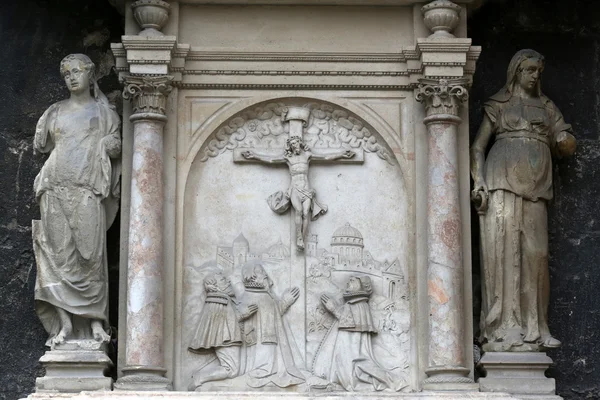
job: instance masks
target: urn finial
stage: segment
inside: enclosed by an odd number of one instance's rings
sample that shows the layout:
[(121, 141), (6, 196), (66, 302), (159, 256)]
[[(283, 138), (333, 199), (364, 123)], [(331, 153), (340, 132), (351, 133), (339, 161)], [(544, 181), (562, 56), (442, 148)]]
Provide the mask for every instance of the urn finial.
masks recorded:
[(162, 36), (163, 34), (161, 30), (169, 19), (170, 4), (162, 0), (137, 0), (131, 4), (134, 16), (136, 20), (142, 29), (139, 35), (144, 36)]
[(436, 0), (427, 4), (421, 8), (424, 18), (425, 25), (433, 32), (429, 37), (432, 38), (451, 38), (456, 37), (451, 33), (456, 27), (460, 19), (459, 15), (461, 7), (449, 0)]

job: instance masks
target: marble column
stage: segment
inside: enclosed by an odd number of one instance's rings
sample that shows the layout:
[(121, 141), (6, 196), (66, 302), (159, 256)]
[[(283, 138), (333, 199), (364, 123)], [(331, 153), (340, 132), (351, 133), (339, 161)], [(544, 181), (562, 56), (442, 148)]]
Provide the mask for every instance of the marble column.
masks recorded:
[(123, 375), (115, 385), (115, 389), (128, 390), (170, 390), (171, 382), (165, 377), (163, 331), (163, 138), (163, 128), (167, 119), (165, 110), (167, 97), (172, 88), (171, 84), (172, 76), (158, 76), (146, 77), (129, 75), (124, 77), (125, 87), (122, 97), (133, 101), (133, 113), (130, 118), (133, 124), (133, 157), (131, 173), (131, 187), (127, 284), (127, 303), (125, 357), (125, 365), (122, 369)]
[(428, 254), (428, 267), (427, 276), (429, 307), (429, 344), (427, 378), (424, 382), (424, 389), (437, 390), (470, 390), (474, 382), (468, 377), (470, 369), (466, 367), (466, 360), (464, 344), (463, 275), (461, 225), (459, 196), (458, 161), (458, 127), (461, 122), (458, 112), (460, 103), (466, 100), (468, 96), (467, 90), (462, 86), (463, 80), (441, 80), (422, 79), (416, 94), (416, 100), (425, 104), (426, 116), (424, 120), (428, 133), (428, 181), (427, 206), (428, 228), (427, 232)]

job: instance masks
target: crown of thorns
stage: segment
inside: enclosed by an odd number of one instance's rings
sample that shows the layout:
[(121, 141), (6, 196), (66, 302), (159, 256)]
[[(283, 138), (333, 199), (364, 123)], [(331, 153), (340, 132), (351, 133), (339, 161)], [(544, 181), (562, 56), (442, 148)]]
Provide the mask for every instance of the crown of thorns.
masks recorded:
[(307, 151), (309, 150), (309, 146), (305, 143), (302, 137), (298, 136), (290, 136), (286, 141), (286, 147), (289, 151), (290, 150), (292, 141), (298, 141), (302, 150)]
[(292, 141), (296, 140), (304, 144), (304, 141), (302, 137), (295, 135), (290, 137), (286, 140), (286, 144), (289, 145)]

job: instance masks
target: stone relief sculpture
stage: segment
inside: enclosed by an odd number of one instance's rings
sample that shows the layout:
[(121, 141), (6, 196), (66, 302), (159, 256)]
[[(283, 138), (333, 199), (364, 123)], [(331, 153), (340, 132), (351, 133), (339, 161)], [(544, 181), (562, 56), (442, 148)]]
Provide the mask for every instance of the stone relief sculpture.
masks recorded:
[[(393, 156), (388, 149), (380, 143), (370, 130), (360, 121), (343, 110), (337, 109), (328, 104), (314, 103), (307, 103), (297, 109), (305, 109), (310, 112), (304, 119), (303, 135), (295, 135), (301, 136), (308, 147), (314, 150), (339, 149), (346, 147), (355, 151), (361, 149), (368, 153), (373, 153), (387, 162), (392, 163)], [(247, 111), (240, 116), (232, 120), (218, 130), (214, 137), (202, 151), (201, 160), (204, 162), (210, 158), (231, 150), (250, 147), (273, 148), (284, 149), (288, 137), (284, 121), (295, 114), (290, 114), (290, 107), (281, 103), (270, 103)]]
[[(471, 171), (474, 182), (473, 199), (480, 215), (482, 267), (482, 298), (481, 333), (484, 351), (535, 351), (558, 347), (562, 344), (549, 331), (547, 313), (549, 297), (547, 203), (553, 197), (552, 174), (552, 156), (559, 158), (572, 155), (577, 144), (570, 128), (554, 103), (541, 92), (540, 78), (544, 68), (544, 57), (533, 50), (521, 50), (514, 55), (508, 68), (506, 85), (486, 102), (484, 119), (471, 149)], [(489, 142), (493, 143), (486, 158), (485, 152)]]
[(282, 151), (268, 152), (243, 147), (240, 151), (234, 153), (234, 161), (239, 162), (254, 160), (269, 164), (287, 164), (291, 175), (290, 188), (285, 192), (279, 191), (271, 195), (267, 200), (270, 207), (275, 213), (284, 214), (292, 206), (295, 212), (296, 244), (298, 251), (304, 251), (306, 237), (310, 220), (315, 220), (327, 211), (327, 207), (316, 200), (316, 191), (310, 187), (308, 177), (310, 161), (332, 162), (337, 160), (350, 159), (356, 157), (356, 152), (348, 149), (323, 153), (313, 152), (303, 139), (304, 128), (307, 124), (310, 116), (310, 109), (299, 107), (290, 107), (285, 109), (282, 115), (283, 120), (289, 122), (289, 137), (286, 141), (285, 147)]
[(108, 283), (105, 233), (112, 223), (118, 208), (121, 142), (119, 130), (120, 122), (118, 115), (98, 86), (94, 76), (94, 63), (84, 54), (73, 54), (64, 58), (60, 65), (60, 71), (70, 92), (70, 98), (54, 104), (44, 113), (37, 124), (34, 141), (34, 150), (50, 155), (35, 180), (34, 187), (36, 199), (40, 206), (41, 220), (33, 220), (33, 238), (37, 269), (37, 277), (35, 289), (36, 311), (49, 335), (47, 345), (53, 347), (71, 339), (107, 342), (110, 338), (108, 327)]
[(206, 296), (199, 322), (188, 350), (195, 353), (202, 353), (208, 351), (214, 352), (214, 357), (209, 359), (194, 375), (194, 389), (198, 388), (207, 382), (237, 377), (239, 373), (242, 341), (242, 334), (240, 326), (240, 322), (257, 312), (256, 304), (250, 304), (243, 310), (235, 310), (239, 303), (237, 300), (230, 280), (221, 273), (210, 273), (204, 280), (204, 288), (206, 292)]
[(377, 361), (372, 347), (371, 336), (378, 333), (371, 312), (368, 302), (373, 292), (371, 280), (368, 276), (352, 276), (348, 281), (343, 296), (344, 304), (340, 306), (328, 294), (323, 294), (320, 299), (325, 308), (335, 317), (336, 321), (330, 328), (320, 345), (313, 362), (313, 373), (335, 385), (339, 386), (348, 391), (374, 390), (379, 391), (389, 388), (398, 391), (407, 385), (402, 377), (395, 376)]
[[(188, 381), (190, 390), (203, 391), (221, 390), (224, 386), (238, 390), (294, 387), (294, 391), (398, 391), (407, 387), (408, 360), (410, 349), (410, 319), (405, 271), (398, 258), (378, 261), (365, 244), (362, 232), (347, 223), (335, 229), (330, 239), (320, 244), (317, 235), (310, 235), (304, 255), (313, 270), (303, 285), (307, 295), (299, 301), (301, 292), (298, 287), (287, 288), (294, 281), (289, 272), (292, 252), (281, 238), (261, 248), (254, 248), (242, 232), (225, 244), (216, 246), (215, 258), (198, 267), (188, 267), (187, 279), (191, 288), (205, 287), (203, 293), (194, 288), (186, 306), (187, 322), (191, 325), (184, 335), (192, 380)], [(303, 322), (307, 327), (304, 353), (297, 332)]]
[(328, 154), (314, 154), (300, 136), (291, 136), (286, 142), (286, 147), (283, 154), (275, 156), (263, 154), (248, 150), (242, 152), (242, 156), (249, 160), (256, 160), (270, 164), (279, 164), (284, 163), (288, 165), (291, 177), (290, 188), (285, 192), (279, 191), (269, 196), (268, 201), (269, 205), (273, 211), (281, 214), (287, 211), (291, 204), (295, 213), (296, 237), (297, 249), (303, 251), (305, 247), (305, 238), (307, 234), (309, 221), (314, 220), (327, 211), (327, 207), (316, 200), (316, 191), (310, 187), (308, 176), (310, 160), (331, 161), (342, 159), (349, 159), (355, 157), (355, 152), (351, 150), (344, 150), (340, 152)]
[(291, 333), (290, 327), (282, 317), (291, 306), (295, 303), (299, 296), (299, 289), (295, 287), (287, 289), (280, 299), (272, 291), (273, 283), (260, 263), (249, 263), (243, 267), (243, 283), (245, 291), (242, 297), (242, 304), (249, 306), (256, 305), (259, 309), (243, 321), (243, 339), (246, 349), (245, 372), (248, 376), (247, 385), (251, 387), (258, 388), (272, 384), (282, 388), (300, 384), (305, 381), (305, 377), (299, 368), (304, 362)]
[[(351, 190), (369, 170), (373, 171), (372, 187), (384, 188), (386, 209), (402, 200), (403, 184), (386, 186), (391, 178), (401, 178), (402, 170), (391, 149), (357, 117), (328, 103), (301, 103), (291, 100), (280, 103), (265, 103), (237, 113), (224, 123), (200, 148), (193, 178), (186, 193), (189, 216), (194, 219), (186, 229), (181, 316), (182, 334), (176, 345), (180, 364), (175, 387), (207, 392), (227, 390), (242, 391), (256, 390), (285, 391), (300, 393), (324, 391), (395, 391), (407, 389), (407, 377), (412, 374), (409, 361), (414, 350), (411, 344), (412, 311), (407, 256), (400, 242), (389, 241), (389, 229), (403, 229), (403, 223), (379, 223), (354, 215), (357, 210), (353, 205), (366, 200)], [(223, 373), (217, 381), (207, 377), (221, 365), (214, 348), (191, 351), (206, 305), (205, 290), (200, 290), (207, 273), (217, 270), (231, 281), (234, 294), (232, 312), (236, 312), (242, 336), (238, 373)], [(329, 371), (317, 376), (310, 370), (317, 355), (330, 367), (333, 361), (332, 351), (340, 351), (348, 333), (320, 301), (325, 292), (333, 299), (341, 299), (351, 276), (369, 276), (372, 291), (357, 308), (368, 313), (373, 328), (350, 333), (351, 340), (365, 341), (365, 345), (352, 348), (350, 358), (339, 366), (350, 380), (342, 382)], [(234, 191), (219, 182), (219, 189), (224, 195), (218, 206), (198, 191), (196, 177), (214, 175), (208, 171), (217, 170), (233, 175), (237, 183)], [(310, 222), (328, 210), (321, 200), (338, 202), (326, 212), (332, 217), (320, 218), (316, 225)], [(345, 215), (360, 220), (359, 226), (368, 233), (368, 239), (345, 219)], [(208, 217), (216, 229), (193, 229)], [(240, 317), (250, 304), (256, 305), (257, 311), (246, 318)], [(271, 212), (282, 213), (292, 211), (292, 218), (270, 217)], [(355, 308), (353, 301), (342, 301), (340, 307)], [(404, 211), (393, 208), (394, 220)], [(328, 179), (338, 179), (337, 185), (330, 184)], [(231, 231), (231, 226), (239, 226), (241, 230)], [(232, 209), (226, 216), (221, 209)]]

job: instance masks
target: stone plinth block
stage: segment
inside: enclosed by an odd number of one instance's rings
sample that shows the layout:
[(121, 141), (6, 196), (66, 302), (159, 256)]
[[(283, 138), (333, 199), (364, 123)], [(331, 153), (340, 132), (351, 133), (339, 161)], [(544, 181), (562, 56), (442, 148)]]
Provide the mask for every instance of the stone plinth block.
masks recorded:
[(111, 391), (113, 382), (111, 378), (105, 376), (105, 372), (113, 365), (109, 357), (102, 350), (56, 350), (47, 351), (39, 360), (41, 364), (46, 370), (46, 376), (42, 377), (36, 379), (36, 392), (70, 392), (93, 391)]
[(480, 388), (481, 392), (509, 392), (521, 399), (562, 399), (555, 395), (556, 387), (554, 379), (545, 377), (545, 372), (554, 361), (543, 352), (486, 352), (480, 362), (487, 373), (486, 377), (479, 379)]
[(235, 400), (251, 400), (260, 398), (262, 400), (285, 400), (289, 399), (300, 400), (316, 399), (321, 400), (348, 400), (352, 399), (377, 400), (397, 399), (402, 400), (517, 400), (521, 398), (504, 393), (486, 393), (470, 392), (456, 393), (440, 392), (418, 393), (352, 393), (303, 395), (294, 393), (276, 393), (208, 392), (201, 393), (195, 392), (113, 392), (109, 393), (93, 392), (84, 392), (76, 395), (56, 394), (44, 394), (36, 393), (31, 395), (26, 399), (37, 400), (55, 400), (62, 399), (85, 400), (142, 400), (162, 399), (173, 400), (202, 399)]

